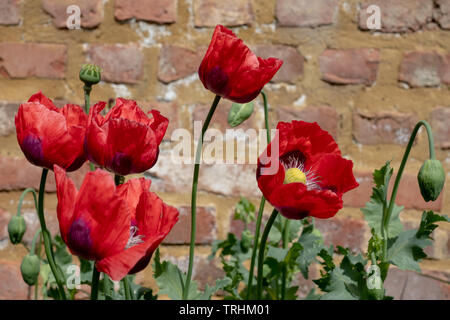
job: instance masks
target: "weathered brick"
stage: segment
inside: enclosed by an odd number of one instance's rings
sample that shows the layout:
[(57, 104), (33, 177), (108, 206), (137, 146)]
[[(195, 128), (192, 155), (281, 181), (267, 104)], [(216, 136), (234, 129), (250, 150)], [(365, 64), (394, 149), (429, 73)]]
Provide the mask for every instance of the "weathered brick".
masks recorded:
[(5, 42), (0, 44), (0, 75), (7, 78), (24, 78), (28, 77), (49, 78), (54, 78), (61, 79), (65, 77), (66, 64), (67, 58), (67, 46), (60, 44), (23, 43), (17, 43)]
[[(417, 180), (417, 175), (410, 173), (403, 173), (397, 193), (396, 204), (399, 205), (405, 206), (406, 209), (430, 210), (440, 211), (442, 208), (443, 196), (444, 190), (435, 202), (425, 202), (421, 195)], [(370, 196), (372, 192), (373, 183), (372, 182), (372, 174), (367, 171), (355, 171), (355, 176), (356, 180), (359, 184), (359, 187), (348, 192), (343, 196), (344, 206), (361, 208), (364, 207), (366, 202), (370, 200)], [(390, 182), (388, 191), (391, 195), (393, 185), (395, 181), (396, 175), (393, 175)]]
[(14, 118), (20, 104), (16, 103), (0, 102), (0, 136), (7, 136), (15, 133), (15, 125)]
[(12, 216), (9, 212), (1, 208), (0, 209), (0, 243), (5, 240), (8, 241), (9, 241), (9, 236), (8, 232), (7, 227)]
[(196, 27), (215, 27), (218, 23), (229, 27), (245, 25), (250, 25), (254, 20), (254, 15), (251, 0), (229, 0), (225, 2), (221, 0), (194, 0), (194, 23)]
[(335, 108), (330, 106), (324, 105), (322, 106), (308, 106), (304, 108), (288, 107), (282, 107), (277, 109), (277, 117), (278, 121), (284, 121), (289, 122), (293, 120), (301, 120), (309, 122), (317, 122), (322, 129), (327, 131), (336, 139), (338, 135), (339, 120), (339, 116)]
[(439, 25), (442, 29), (450, 29), (450, 0), (434, 0), (435, 6), (434, 12), (433, 13), (433, 17), (434, 19)]
[(133, 18), (140, 20), (161, 23), (174, 23), (177, 19), (177, 0), (115, 0), (115, 9), (114, 13), (117, 20), (121, 21)]
[(356, 188), (347, 192), (343, 196), (343, 201), (344, 207), (353, 207), (360, 208), (364, 207), (367, 201), (369, 201), (373, 186), (372, 179), (372, 173), (368, 171), (355, 171), (354, 173), (356, 181), (358, 182), (359, 186)]
[(355, 110), (353, 113), (353, 138), (359, 143), (371, 145), (376, 144), (394, 144), (405, 145), (408, 143), (410, 135), (418, 119), (416, 115), (412, 113), (382, 112), (374, 114), (370, 114), (363, 112), (360, 110)]
[(254, 48), (255, 54), (265, 59), (270, 57), (274, 57), (283, 60), (283, 64), (279, 71), (275, 75), (270, 82), (285, 82), (293, 84), (303, 75), (304, 69), (304, 59), (302, 55), (294, 48), (289, 46), (281, 45), (259, 45)]
[(365, 235), (368, 229), (364, 220), (349, 217), (345, 217), (338, 214), (334, 217), (326, 220), (320, 219), (315, 220), (316, 227), (320, 230), (324, 238), (324, 244), (329, 247), (332, 243), (335, 247), (338, 245), (350, 249), (355, 252), (361, 252), (365, 250), (366, 242)]
[(20, 22), (21, 17), (20, 15), (19, 4), (19, 0), (3, 0), (1, 1), (0, 2), (0, 25), (18, 25)]
[(23, 281), (20, 270), (20, 262), (10, 261), (4, 260), (0, 260), (0, 284), (1, 282), (0, 299), (3, 300), (28, 300), (28, 285)]
[(200, 64), (206, 51), (206, 47), (195, 51), (180, 46), (170, 45), (164, 45), (161, 50), (159, 58), (158, 79), (163, 82), (167, 83), (187, 77), (197, 72)]
[(321, 79), (332, 84), (363, 84), (368, 86), (373, 84), (376, 81), (380, 57), (379, 51), (375, 49), (363, 48), (358, 49), (338, 50), (327, 49), (320, 55), (319, 60), (321, 76)]
[(175, 102), (168, 102), (154, 101), (148, 102), (138, 102), (138, 105), (146, 112), (147, 112), (153, 109), (160, 111), (163, 116), (169, 119), (169, 124), (167, 130), (163, 139), (166, 140), (171, 140), (171, 136), (174, 130), (178, 129), (183, 127), (179, 115), (179, 110), (180, 106)]
[(339, 8), (338, 7), (338, 0), (317, 0), (313, 1), (303, 0), (277, 0), (276, 7), (276, 17), (279, 25), (285, 27), (315, 27), (332, 24), (336, 22)]
[(110, 44), (97, 44), (89, 46), (88, 54), (92, 63), (99, 65), (102, 69), (102, 80), (109, 82), (122, 83), (136, 83), (140, 81), (143, 75), (144, 55), (138, 46), (134, 45)]
[[(261, 193), (258, 188), (256, 181), (256, 165), (250, 164), (208, 164), (202, 163), (200, 172), (198, 190), (204, 191), (226, 196), (260, 197)], [(175, 163), (170, 154), (161, 152), (158, 161), (153, 168), (145, 173), (152, 179), (152, 190), (163, 192), (173, 192), (183, 194), (189, 193), (192, 186), (193, 164), (193, 158), (190, 164)]]
[[(216, 238), (217, 229), (216, 222), (216, 211), (214, 207), (207, 207), (197, 206), (197, 221), (196, 244), (211, 244)], [(190, 241), (190, 233), (186, 230), (190, 230), (191, 222), (191, 207), (187, 206), (178, 207), (179, 213), (179, 220), (164, 241), (167, 244), (188, 244)]]
[(450, 149), (450, 129), (449, 125), (450, 121), (450, 107), (437, 107), (432, 110), (431, 115), (431, 125), (433, 129), (434, 137), (435, 142), (437, 146), (443, 149)]
[[(201, 255), (196, 254), (194, 258), (192, 278), (197, 282), (200, 290), (204, 290), (206, 285), (212, 286), (215, 284), (216, 280), (224, 277), (224, 273), (219, 262), (215, 259), (209, 260), (207, 256)], [(177, 265), (182, 272), (187, 272), (188, 264), (189, 259), (188, 256), (179, 256), (175, 257), (170, 255), (162, 255), (161, 261), (167, 260)], [(219, 293), (220, 296), (220, 290)]]
[(411, 51), (404, 54), (401, 62), (399, 74), (399, 81), (407, 84), (412, 87), (435, 87), (440, 85), (443, 78), (446, 77), (446, 64), (445, 57), (434, 51)]
[[(33, 165), (24, 158), (18, 157), (0, 156), (0, 175), (3, 179), (0, 179), (0, 190), (6, 191), (21, 190), (31, 187), (37, 190), (39, 186), (42, 168)], [(73, 179), (77, 187), (80, 186), (85, 174), (89, 171), (89, 166), (86, 164), (79, 170), (67, 174)], [(56, 192), (56, 187), (54, 179), (54, 174), (50, 172), (47, 179), (46, 190), (48, 192)]]
[(381, 30), (376, 30), (379, 31), (388, 33), (407, 32), (413, 32), (422, 29), (427, 23), (431, 22), (433, 13), (433, 0), (399, 0), (395, 1), (385, 0), (366, 0), (361, 6), (359, 13), (359, 28), (363, 30), (368, 30), (367, 21), (373, 13), (369, 15), (367, 12), (367, 8), (372, 5), (376, 5), (380, 8), (381, 18)]
[(386, 294), (393, 297), (397, 300), (446, 300), (450, 299), (450, 286), (448, 283), (418, 274), (412, 271), (405, 271), (395, 268), (391, 268), (385, 282)]
[(54, 25), (58, 28), (67, 28), (67, 19), (72, 13), (67, 14), (67, 8), (71, 5), (75, 5), (79, 7), (81, 12), (80, 21), (81, 27), (86, 28), (95, 28), (102, 22), (104, 14), (103, 9), (103, 4), (102, 0), (43, 0), (42, 5), (44, 10), (52, 16), (52, 21)]

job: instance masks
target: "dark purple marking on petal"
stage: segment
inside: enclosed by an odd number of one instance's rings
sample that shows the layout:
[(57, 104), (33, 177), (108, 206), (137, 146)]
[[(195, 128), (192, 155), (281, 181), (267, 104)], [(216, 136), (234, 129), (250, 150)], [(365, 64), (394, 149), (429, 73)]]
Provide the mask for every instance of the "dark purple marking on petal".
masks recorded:
[(28, 160), (29, 161), (33, 164), (39, 166), (45, 166), (44, 157), (43, 153), (41, 140), (36, 136), (32, 134), (28, 134), (22, 141), (21, 147), (24, 154)]
[(78, 218), (71, 224), (68, 235), (67, 240), (67, 244), (72, 251), (81, 257), (85, 259), (91, 260), (95, 260), (95, 256), (92, 250), (92, 241), (90, 235), (90, 229), (88, 225), (82, 218)]
[(277, 210), (285, 217), (289, 219), (301, 220), (309, 215), (309, 211), (305, 210), (298, 209), (293, 207), (278, 207)]
[(215, 93), (222, 96), (226, 96), (227, 95), (229, 91), (228, 86), (229, 77), (228, 76), (219, 66), (215, 66), (210, 70), (209, 71), (206, 76), (206, 82), (207, 88), (214, 92)]
[(132, 173), (133, 165), (133, 160), (130, 156), (125, 153), (119, 152), (117, 152), (111, 161), (111, 165), (110, 169), (114, 171), (116, 173), (123, 176)]

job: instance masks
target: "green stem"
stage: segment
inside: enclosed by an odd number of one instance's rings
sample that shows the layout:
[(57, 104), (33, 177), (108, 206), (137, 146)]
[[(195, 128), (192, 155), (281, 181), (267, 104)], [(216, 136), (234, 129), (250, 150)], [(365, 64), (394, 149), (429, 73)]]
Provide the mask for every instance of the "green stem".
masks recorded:
[(19, 200), (19, 201), (17, 209), (17, 216), (20, 216), (21, 214), (21, 210), (24, 199), (27, 193), (31, 192), (33, 196), (34, 199), (35, 209), (38, 210), (38, 205), (36, 191), (32, 188), (28, 188), (24, 190)]
[(40, 237), (41, 231), (41, 229), (39, 229), (35, 234), (32, 241), (30, 252), (30, 254), (34, 255), (36, 250), (36, 242), (39, 235)]
[(131, 295), (131, 291), (128, 279), (128, 277), (127, 276), (122, 279), (122, 280), (124, 287), (125, 296), (126, 300), (130, 300), (132, 299)]
[(86, 114), (89, 114), (90, 106), (90, 93), (92, 89), (92, 86), (87, 86), (85, 85), (83, 86), (84, 92), (85, 105), (84, 110)]
[(106, 273), (104, 273), (103, 282), (103, 291), (106, 299), (107, 296), (112, 296), (111, 293), (111, 283), (110, 279)]
[(260, 230), (263, 214), (265, 203), (265, 198), (263, 197), (262, 196), (259, 208), (258, 217), (257, 217), (255, 233), (253, 247), (252, 252), (251, 263), (249, 271), (249, 275), (247, 287), (247, 300), (249, 300), (251, 295), (253, 278), (255, 262), (256, 260), (256, 255), (259, 239)]
[(278, 214), (278, 210), (274, 209), (266, 225), (262, 236), (259, 250), (258, 261), (257, 284), (257, 299), (260, 300), (262, 296), (263, 268), (266, 244), (270, 230)]
[[(247, 287), (247, 300), (249, 300), (251, 295), (254, 270), (256, 258), (256, 254), (258, 246), (260, 230), (263, 214), (265, 204), (265, 200), (264, 195), (261, 199), (259, 209), (256, 225), (252, 254)], [(267, 96), (264, 91), (260, 91), (263, 98), (265, 127), (266, 131), (267, 143), (270, 144), (271, 140), (271, 135), (269, 127), (268, 106)]]
[(92, 276), (91, 295), (91, 300), (98, 300), (98, 291), (99, 283), (100, 273), (96, 268), (94, 264), (94, 266)]
[[(283, 231), (283, 249), (287, 249), (289, 242), (289, 230), (290, 220), (286, 219), (284, 224)], [(281, 300), (285, 300), (285, 295), (287, 279), (287, 268), (285, 264), (282, 271), (282, 276), (281, 295)]]
[(46, 227), (45, 219), (44, 214), (44, 199), (46, 179), (48, 174), (48, 169), (44, 168), (42, 173), (39, 190), (38, 211), (38, 215), (44, 240), (44, 246), (47, 258), (52, 272), (55, 278), (57, 285), (59, 289), (60, 298), (66, 301), (66, 296), (62, 280), (63, 278), (57, 267), (54, 260), (51, 241), (51, 236), (49, 232)]
[(397, 193), (400, 181), (408, 158), (413, 144), (419, 129), (423, 125), (426, 129), (427, 134), (428, 138), (429, 151), (430, 159), (435, 159), (434, 141), (430, 125), (425, 121), (421, 119), (415, 126), (412, 132), (400, 165), (391, 194), (389, 205), (382, 219), (382, 225), (383, 249), (383, 263), (387, 262), (387, 241), (389, 237), (388, 228), (394, 206)]
[[(38, 232), (39, 233), (39, 237), (37, 251), (37, 255), (39, 259), (41, 259), (41, 255), (42, 239), (42, 233), (40, 228)], [(39, 281), (37, 281), (37, 283), (35, 285), (35, 289), (34, 294), (35, 300), (39, 300), (38, 299)]]
[(197, 194), (198, 180), (200, 165), (200, 159), (202, 151), (203, 139), (205, 133), (208, 127), (212, 117), (221, 98), (219, 95), (216, 95), (208, 114), (203, 125), (201, 134), (196, 151), (194, 169), (192, 189), (191, 202), (191, 232), (190, 243), (189, 262), (187, 275), (183, 293), (183, 300), (187, 300), (192, 274), (193, 265), (194, 259), (195, 242), (196, 234), (196, 204)]

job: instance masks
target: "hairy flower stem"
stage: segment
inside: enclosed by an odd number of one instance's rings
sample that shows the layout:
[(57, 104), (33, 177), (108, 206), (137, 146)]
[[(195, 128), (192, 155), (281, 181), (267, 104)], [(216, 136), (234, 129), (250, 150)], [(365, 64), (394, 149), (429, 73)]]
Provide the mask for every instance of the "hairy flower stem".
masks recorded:
[[(419, 129), (423, 125), (426, 129), (428, 139), (429, 153), (430, 159), (435, 159), (434, 142), (432, 131), (430, 126), (428, 122), (424, 120), (420, 120), (415, 126), (412, 132), (401, 162), (395, 181), (392, 191), (388, 208), (383, 212), (382, 225), (381, 232), (382, 230), (383, 246), (383, 251), (382, 264), (388, 264), (387, 257), (387, 244), (389, 236), (388, 232), (388, 228), (393, 210), (398, 189), (401, 178), (408, 158), (413, 144)], [(383, 277), (383, 281), (387, 275), (387, 269)]]
[(38, 208), (38, 204), (36, 191), (32, 188), (28, 188), (24, 190), (20, 197), (17, 209), (17, 216), (20, 216), (21, 214), (21, 210), (24, 199), (24, 198), (27, 194), (27, 193), (31, 192), (33, 196), (35, 208), (37, 212)]
[(222, 96), (216, 95), (208, 114), (203, 125), (201, 135), (198, 142), (195, 158), (193, 179), (191, 201), (191, 232), (190, 243), (189, 262), (187, 275), (182, 297), (185, 301), (188, 297), (189, 289), (191, 280), (193, 267), (194, 257), (195, 244), (196, 232), (196, 206), (197, 194), (198, 180), (200, 165), (200, 160), (202, 152), (203, 138), (206, 131), (213, 115)]
[(63, 281), (64, 277), (62, 273), (58, 268), (54, 260), (52, 248), (52, 242), (50, 233), (46, 226), (44, 214), (44, 202), (45, 186), (48, 173), (48, 168), (43, 168), (42, 172), (39, 190), (38, 211), (38, 215), (41, 227), (41, 232), (44, 239), (44, 246), (48, 262), (49, 262), (50, 268), (54, 276), (59, 290), (60, 299), (67, 300), (63, 285)]
[(90, 106), (90, 93), (92, 89), (92, 86), (90, 86), (84, 85), (83, 88), (84, 92), (84, 96), (85, 102), (84, 110), (86, 114), (89, 114)]
[(265, 252), (266, 243), (270, 232), (270, 230), (278, 215), (278, 210), (274, 209), (265, 227), (261, 240), (258, 257), (258, 261), (257, 282), (257, 299), (260, 300), (262, 296), (263, 274), (263, 268)]
[[(264, 195), (261, 199), (259, 209), (256, 225), (252, 252), (251, 263), (250, 267), (247, 288), (247, 300), (249, 300), (251, 295), (254, 270), (255, 263), (256, 259), (256, 254), (258, 246), (260, 230), (263, 214), (265, 204), (265, 200)], [(269, 127), (268, 110), (268, 106), (267, 97), (264, 91), (260, 91), (263, 98), (264, 106), (264, 112), (265, 126), (267, 139), (267, 143), (270, 144), (271, 140), (271, 135)]]
[(92, 276), (91, 293), (91, 300), (97, 300), (98, 298), (98, 291), (99, 283), (100, 273), (96, 268), (94, 264)]
[[(289, 236), (290, 220), (286, 219), (284, 224), (283, 231), (283, 249), (287, 249), (289, 242)], [(281, 300), (285, 300), (285, 296), (287, 277), (287, 267), (288, 266), (284, 265), (282, 272), (281, 294)]]

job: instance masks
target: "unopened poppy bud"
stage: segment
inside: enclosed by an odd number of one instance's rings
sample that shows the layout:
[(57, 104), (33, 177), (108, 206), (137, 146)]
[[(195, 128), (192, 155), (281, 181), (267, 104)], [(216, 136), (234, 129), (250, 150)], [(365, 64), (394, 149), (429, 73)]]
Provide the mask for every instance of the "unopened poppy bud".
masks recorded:
[(80, 80), (84, 82), (86, 86), (91, 86), (100, 82), (101, 78), (101, 70), (99, 66), (88, 64), (86, 64), (82, 66), (82, 67), (79, 74)]
[(428, 159), (422, 166), (418, 174), (418, 181), (421, 193), (425, 201), (435, 201), (438, 197), (442, 190), (445, 182), (445, 173), (443, 168), (439, 160), (432, 159)]
[(24, 219), (22, 216), (14, 215), (11, 219), (8, 225), (8, 230), (9, 236), (11, 243), (15, 244), (19, 244), (22, 240), (24, 233), (25, 235), (26, 229), (26, 224)]
[(37, 282), (40, 271), (40, 261), (37, 255), (33, 254), (29, 254), (24, 257), (20, 267), (23, 280), (29, 285), (31, 286), (36, 284)]

